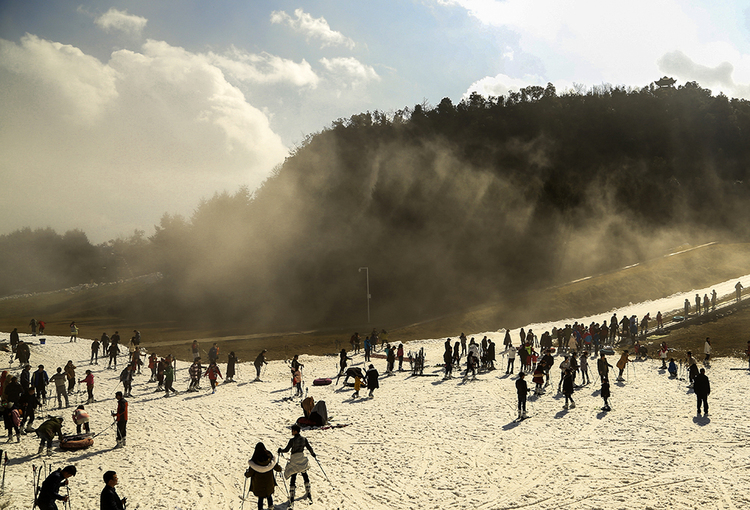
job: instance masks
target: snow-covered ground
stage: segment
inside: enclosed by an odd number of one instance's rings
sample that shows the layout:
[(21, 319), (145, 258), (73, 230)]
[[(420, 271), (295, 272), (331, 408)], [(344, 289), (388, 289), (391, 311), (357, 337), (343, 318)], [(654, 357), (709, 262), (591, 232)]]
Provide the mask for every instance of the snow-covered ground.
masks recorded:
[[(326, 401), (332, 424), (349, 424), (345, 427), (303, 432), (313, 446), (329, 480), (314, 461), (310, 472), (315, 503), (297, 502), (296, 508), (341, 509), (427, 509), (582, 508), (586, 509), (687, 508), (746, 508), (750, 503), (750, 458), (747, 396), (750, 392), (750, 371), (729, 369), (748, 366), (744, 359), (716, 359), (707, 370), (712, 387), (710, 416), (697, 418), (695, 397), (684, 381), (668, 379), (656, 360), (634, 362), (625, 382), (612, 384), (611, 412), (603, 414), (597, 385), (584, 386), (573, 395), (578, 407), (564, 412), (562, 396), (556, 393), (559, 359), (552, 371), (554, 382), (544, 396), (528, 401), (530, 419), (516, 424), (515, 378), (505, 375), (505, 356), (498, 356), (498, 370), (480, 375), (475, 381), (444, 380), (439, 376), (413, 377), (406, 371), (382, 378), (374, 399), (352, 399), (352, 389), (339, 386), (312, 387), (313, 378), (336, 376), (337, 357), (302, 356), (309, 396)], [(70, 484), (72, 509), (98, 509), (103, 473), (111, 468), (119, 473), (118, 493), (128, 497), (128, 509), (240, 509), (246, 464), (258, 440), (274, 452), (288, 443), (290, 425), (302, 414), (298, 401), (285, 400), (290, 394), (289, 370), (283, 360), (268, 363), (261, 382), (251, 382), (256, 374), (251, 360), (238, 366), (235, 384), (222, 384), (213, 395), (206, 379), (200, 393), (186, 393), (188, 364), (180, 361), (175, 386), (181, 393), (167, 399), (144, 374), (136, 377), (130, 402), (127, 448), (115, 449), (114, 429), (103, 431), (90, 449), (73, 452), (60, 451), (55, 440), (53, 456), (38, 457), (36, 435), (23, 436), (20, 442), (0, 445), (9, 454), (0, 508), (29, 509), (32, 503), (32, 466), (76, 464), (79, 473)], [(96, 377), (96, 403), (88, 405), (94, 433), (108, 428), (120, 371), (104, 370), (104, 364), (89, 367), (90, 341), (47, 336), (45, 346), (32, 337), (31, 365), (44, 364), (50, 375), (70, 358), (78, 367), (78, 374), (91, 367)], [(427, 357), (425, 374), (439, 374), (444, 339), (409, 342), (409, 352), (424, 347)], [(64, 432), (72, 433), (71, 408), (61, 411), (49, 406), (38, 414), (64, 415)], [(274, 498), (277, 508), (286, 508), (285, 488), (280, 479)], [(631, 306), (623, 312), (639, 314), (641, 305), (654, 315), (660, 302)], [(376, 368), (383, 374), (386, 360), (372, 358)], [(679, 308), (683, 300), (699, 290), (673, 297)], [(71, 405), (85, 401), (85, 392), (72, 397)], [(504, 331), (488, 335), (501, 345)], [(8, 354), (0, 358), (0, 369), (8, 369)], [(356, 355), (354, 366), (363, 366), (363, 355)], [(258, 508), (252, 498), (244, 508)], [(539, 335), (546, 327), (531, 325)], [(297, 496), (305, 495), (299, 480)], [(20, 372), (16, 362), (10, 372)], [(609, 318), (611, 311), (595, 319)]]

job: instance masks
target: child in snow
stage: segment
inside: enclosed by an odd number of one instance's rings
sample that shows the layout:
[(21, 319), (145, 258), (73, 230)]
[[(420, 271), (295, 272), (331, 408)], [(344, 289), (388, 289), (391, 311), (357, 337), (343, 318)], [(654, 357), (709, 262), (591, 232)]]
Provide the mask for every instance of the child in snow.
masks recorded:
[(670, 375), (670, 378), (676, 378), (677, 376), (677, 370), (678, 372), (677, 366), (674, 360), (674, 358), (670, 358), (669, 362), (668, 371)]
[(601, 387), (600, 394), (603, 399), (604, 403), (602, 410), (605, 411), (610, 411), (611, 409), (608, 403), (608, 399), (610, 396), (610, 385), (607, 379), (602, 379), (601, 383)]
[(355, 399), (359, 397), (359, 393), (361, 386), (361, 379), (359, 375), (355, 373), (354, 382), (354, 392), (352, 398)]
[(534, 392), (535, 395), (541, 395), (543, 392), (543, 387), (545, 379), (545, 372), (543, 364), (539, 364), (535, 369), (533, 373), (533, 377), (532, 380), (536, 385)]
[(624, 381), (623, 373), (629, 360), (628, 355), (629, 357), (629, 351), (625, 350), (618, 361), (616, 365), (619, 370), (619, 373), (617, 379), (619, 381)]

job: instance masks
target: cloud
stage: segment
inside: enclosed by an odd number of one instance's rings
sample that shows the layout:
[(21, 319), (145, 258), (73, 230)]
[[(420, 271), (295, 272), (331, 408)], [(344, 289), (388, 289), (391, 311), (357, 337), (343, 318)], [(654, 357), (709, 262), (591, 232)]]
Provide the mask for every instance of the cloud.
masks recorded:
[(294, 11), (296, 18), (292, 18), (290, 15), (283, 11), (274, 11), (271, 15), (271, 23), (284, 24), (306, 37), (308, 41), (312, 39), (321, 41), (321, 47), (334, 46), (344, 46), (352, 49), (355, 45), (354, 41), (337, 31), (332, 30), (326, 20), (322, 17), (318, 18), (314, 18), (309, 14), (304, 12), (300, 7)]
[(733, 78), (734, 66), (730, 63), (725, 61), (714, 67), (707, 66), (696, 63), (681, 51), (675, 51), (663, 55), (658, 61), (659, 69), (663, 72), (674, 76), (685, 81), (695, 81), (707, 88), (715, 87), (731, 96), (743, 98), (750, 98), (750, 85), (736, 84)]
[(512, 89), (516, 91), (531, 85), (536, 85), (545, 86), (546, 84), (539, 76), (530, 76), (520, 79), (510, 77), (504, 74), (499, 74), (495, 76), (483, 78), (473, 83), (464, 94), (464, 98), (467, 98), (472, 92), (476, 92), (486, 97), (491, 96), (507, 96)]
[(267, 53), (255, 54), (248, 53), (233, 47), (227, 55), (219, 55), (211, 52), (207, 55), (210, 61), (238, 80), (261, 84), (288, 83), (298, 87), (306, 87), (315, 88), (319, 82), (319, 78), (307, 61), (303, 60), (299, 63), (273, 55)]
[(355, 87), (370, 81), (377, 81), (381, 78), (372, 67), (361, 63), (356, 58), (348, 57), (336, 58), (331, 59), (325, 58), (320, 59), (320, 62), (323, 66), (335, 79), (347, 82), (351, 82), (352, 86)]
[(127, 10), (121, 11), (115, 8), (111, 8), (106, 13), (94, 19), (94, 23), (103, 30), (108, 32), (113, 31), (119, 31), (136, 36), (140, 36), (148, 21), (146, 18), (140, 16), (128, 14)]
[(0, 38), (0, 154), (0, 173), (3, 177), (0, 198), (6, 212), (0, 218), (0, 233), (26, 226), (51, 226), (59, 230), (83, 228), (96, 243), (158, 223), (163, 212), (189, 215), (202, 197), (210, 197), (216, 191), (234, 191), (241, 185), (258, 186), (288, 153), (263, 112), (249, 103), (241, 91), (227, 81), (223, 71), (207, 56), (149, 39), (139, 51), (119, 50), (105, 64), (76, 48), (27, 35), (17, 44)]

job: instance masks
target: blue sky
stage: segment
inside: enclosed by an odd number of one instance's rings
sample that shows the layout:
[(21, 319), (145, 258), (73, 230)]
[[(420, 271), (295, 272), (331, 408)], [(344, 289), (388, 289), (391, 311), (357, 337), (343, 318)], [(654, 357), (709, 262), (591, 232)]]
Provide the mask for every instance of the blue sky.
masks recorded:
[(0, 234), (24, 227), (82, 228), (95, 243), (143, 229), (149, 234), (164, 212), (189, 216), (200, 199), (244, 185), (256, 188), (296, 143), (338, 119), (368, 110), (392, 111), (426, 101), (435, 105), (445, 96), (456, 102), (472, 91), (494, 96), (528, 85), (554, 83), (559, 91), (605, 83), (641, 87), (667, 74), (682, 83), (691, 80), (734, 97), (750, 97), (749, 7), (744, 4), (654, 0), (623, 3), (547, 0), (443, 0), (359, 2), (339, 1), (156, 1), (87, 2), (4, 0), (0, 4), (0, 149), (4, 156), (0, 162)]

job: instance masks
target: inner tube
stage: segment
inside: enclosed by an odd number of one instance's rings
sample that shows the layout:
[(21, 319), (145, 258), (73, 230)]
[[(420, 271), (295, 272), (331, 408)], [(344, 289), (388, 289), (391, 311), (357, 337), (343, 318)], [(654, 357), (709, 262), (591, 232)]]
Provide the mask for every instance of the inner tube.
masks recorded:
[(610, 355), (614, 355), (615, 353), (614, 349), (610, 348), (604, 348), (599, 350), (600, 354)]
[(321, 386), (330, 385), (333, 381), (329, 378), (318, 378), (313, 381), (313, 385), (316, 386)]
[(94, 442), (91, 434), (79, 434), (81, 435), (67, 436), (63, 437), (60, 443), (60, 447), (65, 450), (75, 450), (84, 449), (92, 446)]

